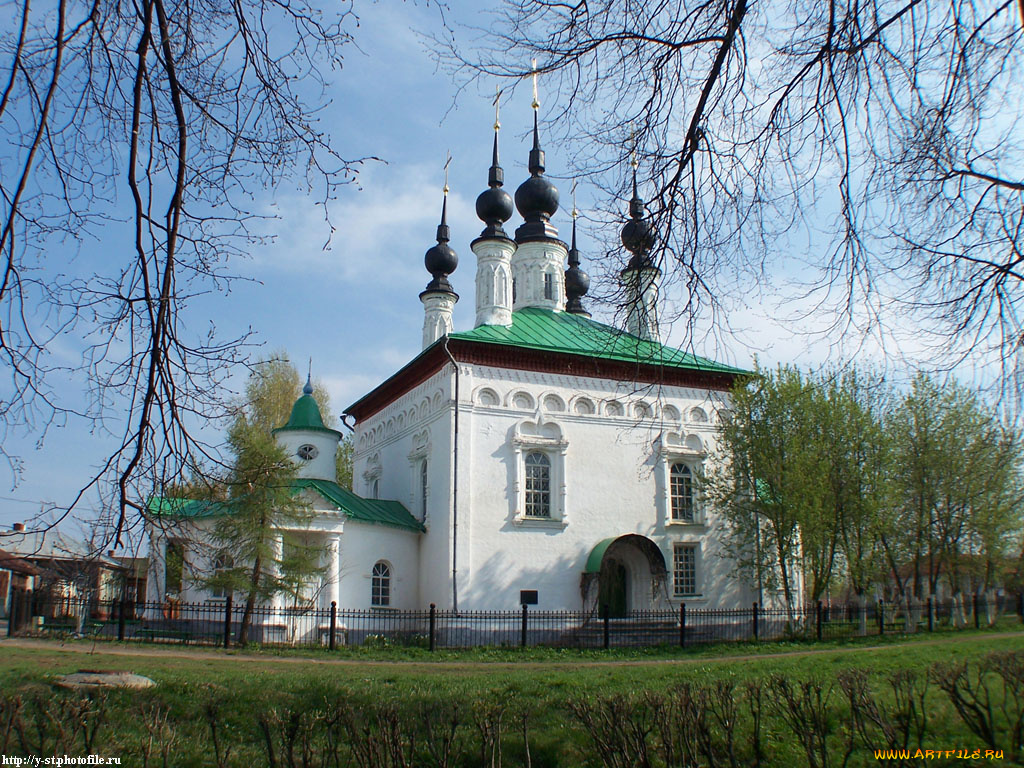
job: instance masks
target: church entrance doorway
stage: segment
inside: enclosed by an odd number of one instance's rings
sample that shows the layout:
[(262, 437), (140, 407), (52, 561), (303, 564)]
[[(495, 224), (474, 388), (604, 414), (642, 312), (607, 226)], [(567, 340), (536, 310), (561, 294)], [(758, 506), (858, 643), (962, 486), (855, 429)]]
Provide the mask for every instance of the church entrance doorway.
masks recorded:
[(636, 534), (628, 534), (604, 540), (596, 545), (589, 555), (582, 583), (584, 604), (590, 610), (602, 611), (606, 604), (611, 617), (623, 617), (634, 611), (644, 611), (656, 608), (664, 590), (667, 574), (664, 557), (656, 544), (646, 537)]
[(607, 606), (610, 618), (623, 617), (627, 614), (627, 571), (625, 565), (617, 559), (612, 559), (603, 564), (599, 577), (599, 589), (598, 606)]

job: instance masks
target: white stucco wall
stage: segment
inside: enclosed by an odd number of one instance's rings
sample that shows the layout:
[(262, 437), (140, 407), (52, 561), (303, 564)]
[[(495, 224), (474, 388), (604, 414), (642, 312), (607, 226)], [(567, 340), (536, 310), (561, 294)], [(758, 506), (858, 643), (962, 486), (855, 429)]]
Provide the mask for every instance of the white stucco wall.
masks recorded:
[[(296, 475), (301, 478), (314, 478), (334, 480), (336, 476), (335, 458), (340, 437), (338, 433), (315, 430), (306, 430), (288, 429), (279, 431), (274, 435), (296, 466)], [(305, 460), (298, 456), (299, 447), (307, 444), (312, 445), (316, 448), (316, 457)]]
[[(354, 491), (363, 497), (372, 498), (375, 480), (379, 498), (399, 501), (426, 526), (426, 533), (418, 535), (416, 566), (418, 574), (416, 605), (423, 608), (433, 602), (440, 608), (449, 608), (452, 602), (451, 577), (452, 547), (452, 452), (454, 375), (452, 365), (446, 367), (374, 415), (356, 425), (353, 463)], [(428, 470), (426, 516), (422, 520), (421, 465), (426, 459)]]
[[(463, 402), (460, 455), (469, 459), (460, 470), (460, 498), (468, 500), (462, 514), (470, 523), (460, 542), (460, 559), (464, 566), (460, 586), (460, 608), (516, 608), (520, 589), (538, 589), (540, 609), (581, 609), (581, 577), (590, 551), (602, 540), (634, 533), (648, 538), (660, 547), (670, 577), (661, 607), (679, 604), (672, 590), (673, 543), (682, 542), (699, 544), (697, 571), (699, 595), (685, 597), (687, 604), (740, 608), (755, 599), (749, 588), (734, 577), (734, 567), (725, 555), (722, 523), (705, 508), (701, 524), (680, 524), (669, 521), (667, 473), (673, 457), (698, 466), (715, 447), (715, 414), (725, 406), (723, 393), (674, 387), (650, 388), (620, 382), (478, 367), (462, 379), (473, 383)], [(532, 449), (531, 433), (539, 435), (536, 445), (553, 456), (553, 506), (558, 517), (558, 494), (565, 492), (561, 520), (525, 519), (522, 507), (522, 454)], [(564, 481), (559, 479), (558, 456), (563, 464)], [(517, 453), (515, 445), (518, 436), (524, 447)]]
[(360, 609), (371, 608), (371, 585), (373, 566), (381, 560), (389, 565), (391, 575), (389, 608), (414, 609), (424, 607), (419, 599), (419, 563), (418, 559), (419, 533), (386, 526), (349, 521), (344, 534), (340, 540), (340, 570), (338, 603), (340, 608)]

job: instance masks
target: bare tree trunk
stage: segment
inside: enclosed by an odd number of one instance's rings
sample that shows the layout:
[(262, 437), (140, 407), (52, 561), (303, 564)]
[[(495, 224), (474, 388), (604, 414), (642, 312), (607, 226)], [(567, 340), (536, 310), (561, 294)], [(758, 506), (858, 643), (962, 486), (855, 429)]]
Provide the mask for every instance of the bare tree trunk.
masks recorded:
[(244, 646), (248, 641), (248, 633), (258, 591), (258, 587), (262, 572), (262, 556), (257, 556), (253, 568), (249, 592), (248, 593), (239, 631), (239, 644)]

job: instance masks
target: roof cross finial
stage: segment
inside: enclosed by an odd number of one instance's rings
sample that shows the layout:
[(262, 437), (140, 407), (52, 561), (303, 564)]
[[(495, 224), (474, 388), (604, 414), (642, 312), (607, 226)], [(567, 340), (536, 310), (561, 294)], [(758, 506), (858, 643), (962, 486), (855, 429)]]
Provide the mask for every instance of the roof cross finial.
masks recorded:
[(311, 380), (311, 371), (312, 357), (309, 358), (308, 367), (307, 380), (303, 388), (303, 395), (312, 395), (313, 391), (313, 386)]
[(632, 182), (633, 198), (638, 200), (637, 181), (637, 171), (639, 163), (637, 157), (637, 146), (635, 130), (631, 128), (630, 137), (631, 151), (630, 160), (630, 164), (632, 168)]
[(500, 120), (500, 99), (502, 92), (498, 84), (495, 84), (495, 96), (493, 102), (492, 102), (495, 108), (495, 117), (494, 128), (495, 132), (499, 131), (501, 127)]
[(532, 78), (533, 94), (532, 107), (536, 112), (539, 108), (540, 104), (538, 96), (538, 80), (537, 59), (533, 57), (531, 61), (532, 65)]
[(443, 168), (444, 172), (444, 179), (443, 194), (446, 198), (449, 192), (449, 167), (452, 161), (452, 156), (449, 149), (446, 160)]

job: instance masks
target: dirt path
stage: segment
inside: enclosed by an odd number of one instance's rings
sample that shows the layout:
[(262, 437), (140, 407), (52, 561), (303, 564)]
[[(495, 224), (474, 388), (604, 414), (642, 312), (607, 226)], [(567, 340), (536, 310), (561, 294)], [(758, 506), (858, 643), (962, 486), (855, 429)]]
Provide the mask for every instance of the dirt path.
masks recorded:
[(66, 644), (55, 641), (15, 638), (0, 639), (0, 657), (5, 649), (16, 648), (87, 657), (142, 657), (154, 659), (184, 659), (198, 661), (214, 660), (222, 662), (324, 665), (351, 666), (397, 666), (432, 670), (512, 667), (518, 669), (572, 667), (638, 667), (656, 665), (686, 665), (803, 657), (829, 654), (864, 655), (905, 648), (909, 645), (920, 647), (970, 643), (1004, 639), (1017, 639), (1024, 649), (1024, 632), (1002, 632), (1002, 633), (961, 635), (949, 634), (935, 639), (904, 643), (801, 650), (770, 653), (710, 656), (670, 659), (539, 661), (445, 661), (337, 659), (261, 654), (212, 650), (167, 648), (150, 645), (115, 646), (104, 643), (89, 644), (83, 643)]

